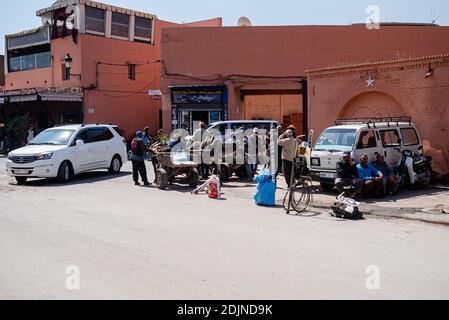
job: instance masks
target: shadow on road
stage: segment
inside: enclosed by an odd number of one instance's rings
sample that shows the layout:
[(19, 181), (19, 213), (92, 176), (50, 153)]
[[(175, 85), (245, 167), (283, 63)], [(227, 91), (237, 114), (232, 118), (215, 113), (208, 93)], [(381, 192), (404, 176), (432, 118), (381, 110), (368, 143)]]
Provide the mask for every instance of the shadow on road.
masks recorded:
[(71, 181), (67, 183), (61, 183), (54, 179), (32, 179), (27, 181), (25, 187), (41, 187), (48, 188), (69, 186), (95, 183), (105, 181), (116, 179), (128, 176), (132, 174), (129, 172), (122, 172), (116, 175), (112, 175), (105, 171), (93, 171), (80, 174), (73, 177)]

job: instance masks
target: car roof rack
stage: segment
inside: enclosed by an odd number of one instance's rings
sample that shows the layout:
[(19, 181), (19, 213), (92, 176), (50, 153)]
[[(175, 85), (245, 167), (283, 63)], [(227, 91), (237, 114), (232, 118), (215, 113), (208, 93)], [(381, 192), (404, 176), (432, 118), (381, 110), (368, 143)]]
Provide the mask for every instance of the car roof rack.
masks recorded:
[(401, 117), (390, 117), (368, 118), (361, 118), (339, 119), (334, 122), (337, 126), (346, 125), (357, 125), (364, 124), (368, 125), (370, 129), (372, 125), (374, 129), (379, 125), (385, 125), (389, 127), (393, 125), (405, 124), (412, 125), (412, 118), (409, 116), (403, 116)]

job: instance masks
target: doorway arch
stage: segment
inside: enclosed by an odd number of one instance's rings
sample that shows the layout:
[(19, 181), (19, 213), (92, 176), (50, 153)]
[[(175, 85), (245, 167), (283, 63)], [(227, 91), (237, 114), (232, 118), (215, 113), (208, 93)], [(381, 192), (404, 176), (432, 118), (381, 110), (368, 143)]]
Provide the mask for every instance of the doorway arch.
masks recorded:
[(349, 100), (339, 113), (339, 119), (375, 117), (400, 117), (408, 114), (398, 101), (386, 93), (374, 91), (366, 92), (357, 95)]

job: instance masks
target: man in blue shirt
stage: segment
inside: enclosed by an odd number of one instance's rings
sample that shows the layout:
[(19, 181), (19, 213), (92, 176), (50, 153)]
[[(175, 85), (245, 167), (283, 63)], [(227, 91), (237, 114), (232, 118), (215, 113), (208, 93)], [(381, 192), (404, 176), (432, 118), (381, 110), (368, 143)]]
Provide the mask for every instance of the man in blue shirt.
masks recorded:
[(368, 155), (363, 155), (361, 158), (361, 163), (357, 167), (358, 174), (360, 179), (364, 180), (363, 193), (365, 197), (369, 197), (371, 193), (376, 197), (381, 198), (382, 196), (380, 192), (383, 184), (384, 176), (381, 171), (375, 169), (372, 165), (368, 163)]
[(388, 165), (385, 161), (385, 159), (384, 155), (379, 153), (376, 158), (376, 161), (372, 163), (372, 166), (379, 171), (383, 173), (384, 177), (383, 182), (383, 188), (382, 192), (385, 194), (393, 194), (397, 192), (400, 182), (400, 177), (394, 175)]

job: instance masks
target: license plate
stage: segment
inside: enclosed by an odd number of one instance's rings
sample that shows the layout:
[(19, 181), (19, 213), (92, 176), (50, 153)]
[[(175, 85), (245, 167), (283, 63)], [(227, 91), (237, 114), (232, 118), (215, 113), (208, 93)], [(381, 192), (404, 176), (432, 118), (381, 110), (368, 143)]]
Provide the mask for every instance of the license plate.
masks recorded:
[(323, 178), (328, 178), (332, 179), (336, 178), (336, 174), (332, 173), (322, 172), (321, 174), (320, 172), (320, 177)]
[(15, 169), (14, 172), (15, 174), (24, 175), (28, 174), (28, 170), (24, 169)]

